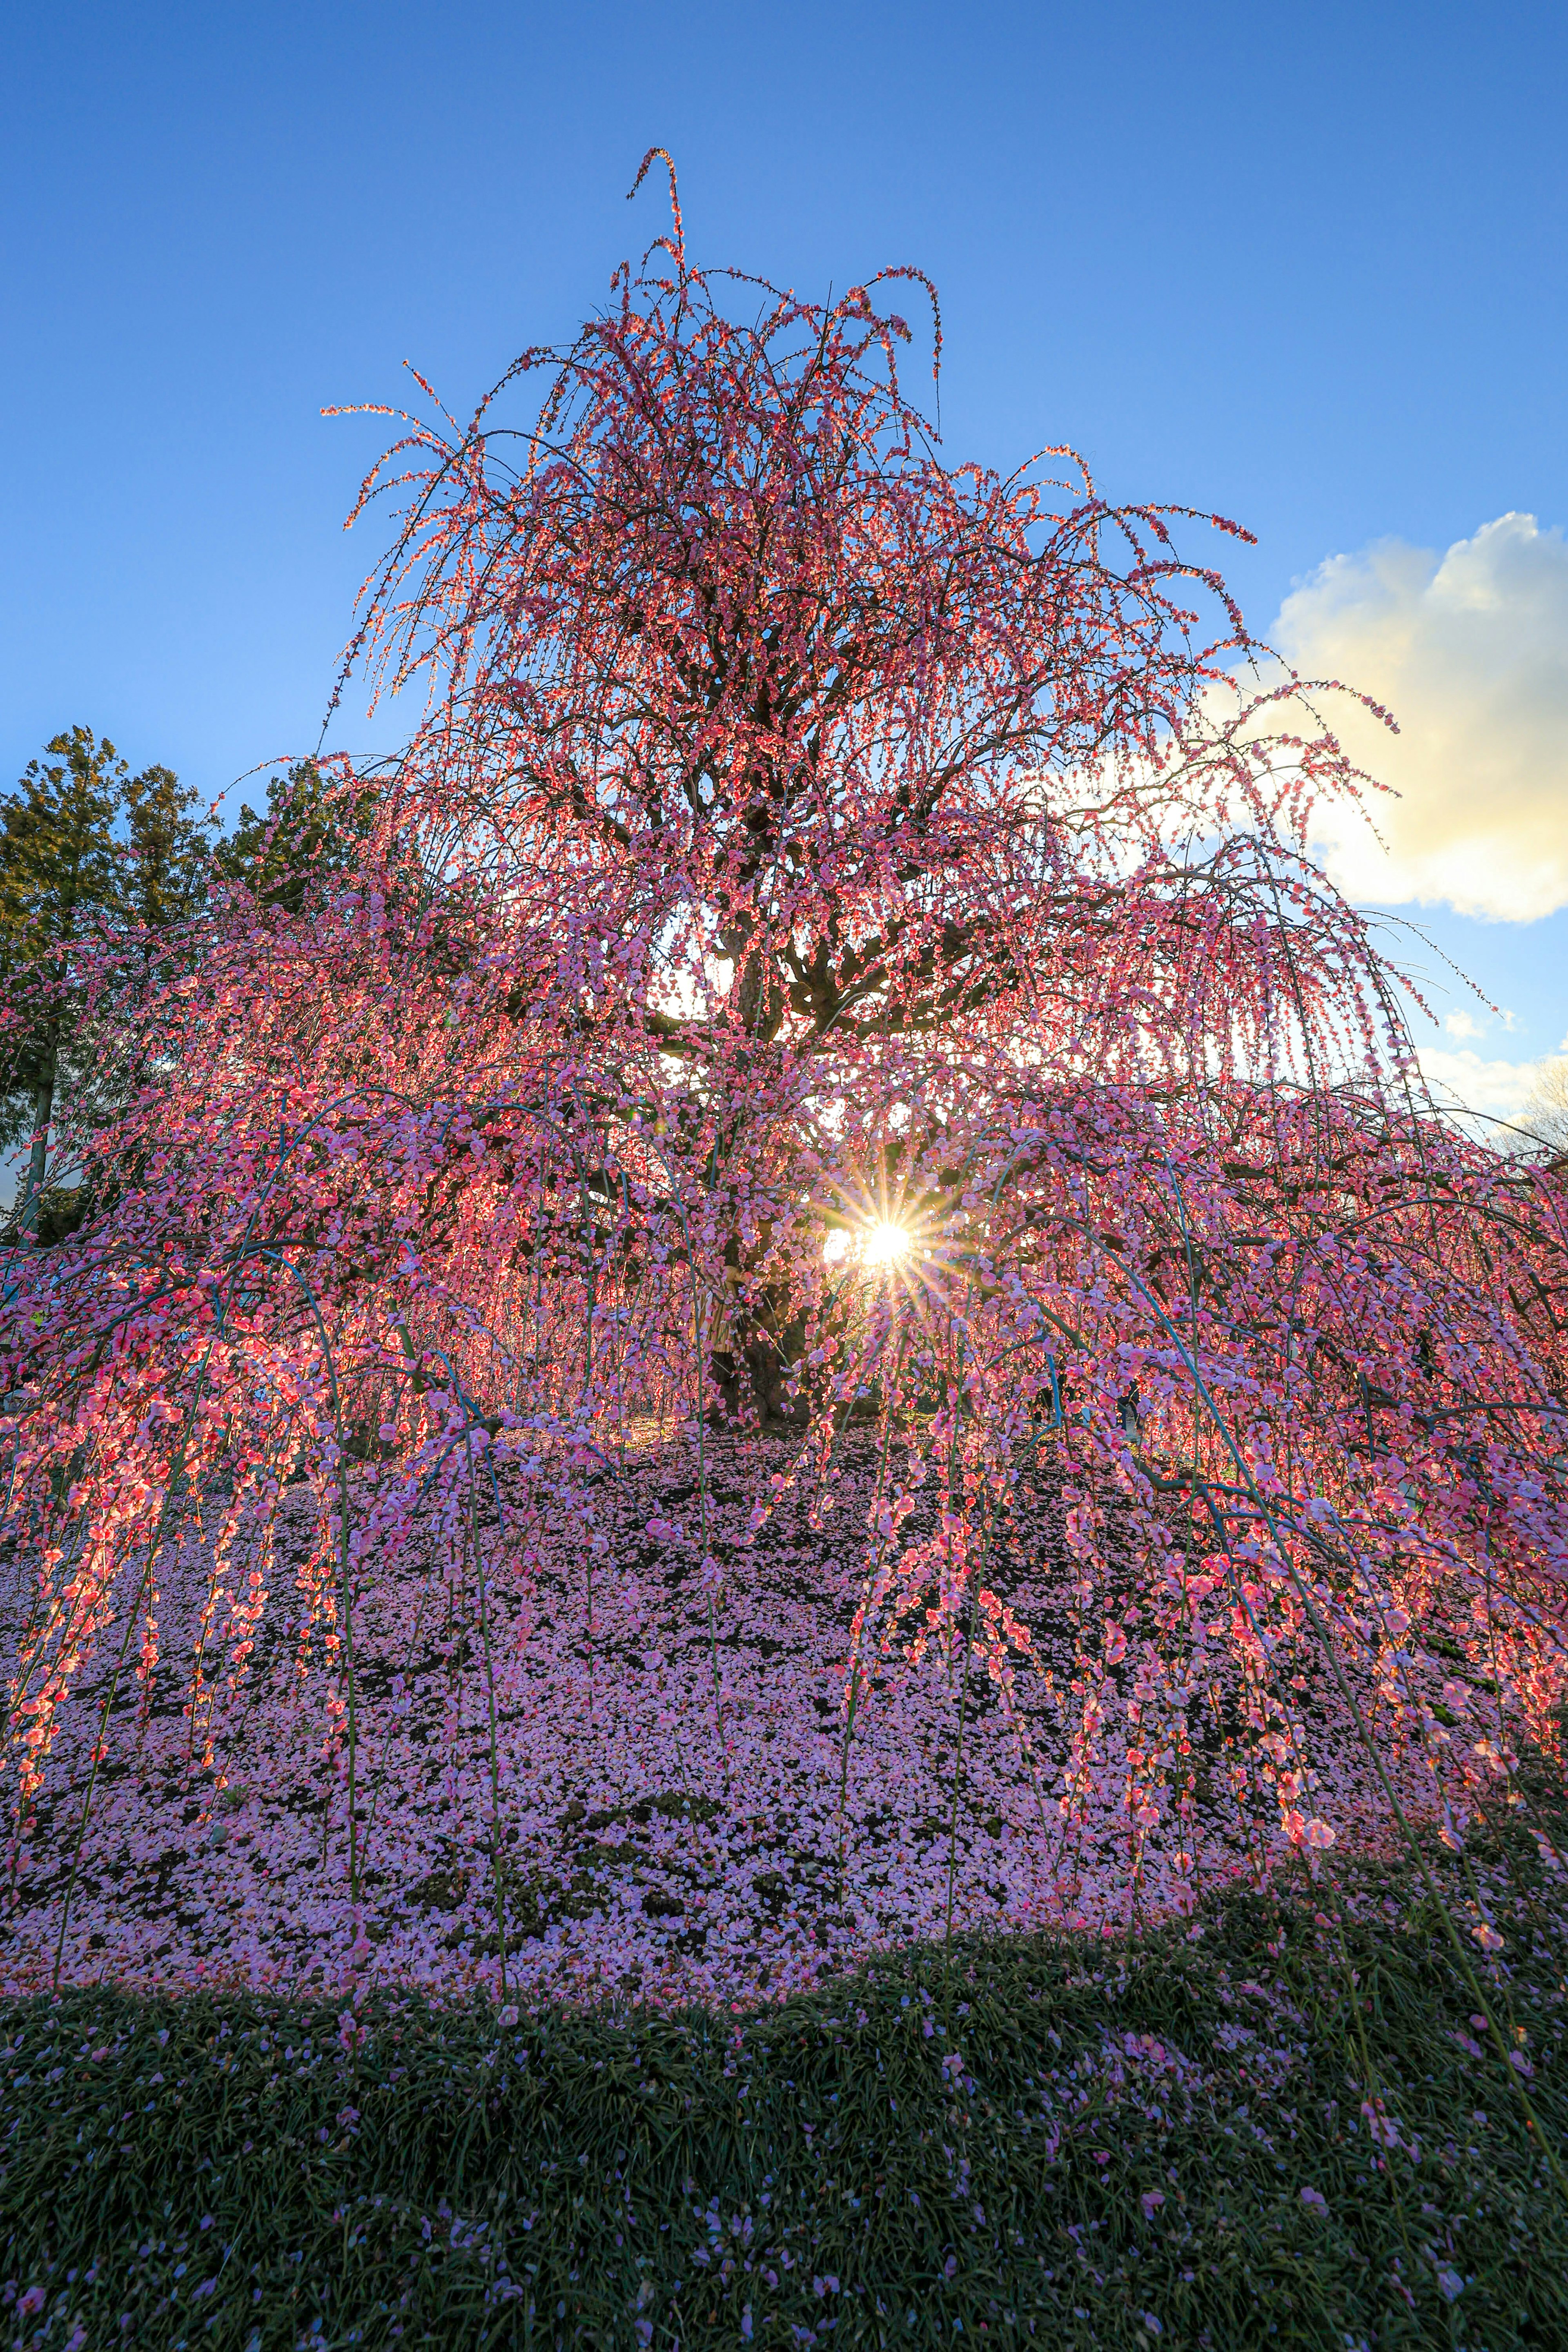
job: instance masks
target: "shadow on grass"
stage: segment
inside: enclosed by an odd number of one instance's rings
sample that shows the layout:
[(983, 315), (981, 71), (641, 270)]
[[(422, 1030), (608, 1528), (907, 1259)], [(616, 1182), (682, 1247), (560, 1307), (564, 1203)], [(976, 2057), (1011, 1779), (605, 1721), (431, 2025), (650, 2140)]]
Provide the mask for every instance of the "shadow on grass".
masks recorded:
[[(1568, 2345), (1568, 2214), (1439, 1929), (1407, 1873), (1365, 1862), (1349, 1874), (1343, 1929), (1316, 1905), (1233, 1894), (1189, 1925), (1117, 1943), (969, 1940), (911, 1952), (784, 2006), (743, 2016), (530, 2013), (516, 2021), (377, 1996), (354, 2011), (232, 1994), (148, 2001), (100, 1988), (4, 2005), (4, 2338), (28, 2347), (459, 2345), (929, 2345), (973, 2339), (1090, 2346), (1509, 2347)], [(1567, 1938), (1528, 1840), (1506, 1855), (1513, 1910), (1488, 1987), (1543, 2131), (1563, 2145)]]

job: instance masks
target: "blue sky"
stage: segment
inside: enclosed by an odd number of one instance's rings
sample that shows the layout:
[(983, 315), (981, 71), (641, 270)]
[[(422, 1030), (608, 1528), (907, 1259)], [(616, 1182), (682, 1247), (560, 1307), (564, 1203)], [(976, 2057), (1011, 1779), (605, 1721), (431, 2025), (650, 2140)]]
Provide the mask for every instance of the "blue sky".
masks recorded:
[[(908, 259), (938, 279), (948, 333), (942, 415), (949, 454), (1008, 464), (1042, 441), (1073, 441), (1111, 493), (1217, 508), (1259, 535), (1226, 566), (1256, 627), (1285, 615), (1300, 656), (1362, 657), (1402, 690), (1402, 802), (1387, 868), (1329, 844), (1360, 898), (1403, 901), (1512, 1018), (1470, 1007), (1434, 1049), (1489, 1108), (1568, 1031), (1568, 454), (1561, 397), (1568, 372), (1568, 16), (1561, 7), (1086, 5), (463, 5), (77, 6), (8, 12), (0, 116), (4, 282), (0, 514), (0, 775), (14, 776), (49, 732), (79, 718), (214, 795), (255, 764), (313, 744), (373, 537), (340, 527), (381, 425), (320, 417), (324, 404), (399, 397), (408, 358), (461, 409), (525, 342), (563, 336), (654, 227), (657, 199), (622, 200), (647, 144), (674, 150), (692, 250), (818, 291)], [(395, 707), (367, 725), (353, 699), (335, 740), (382, 746), (404, 730)]]

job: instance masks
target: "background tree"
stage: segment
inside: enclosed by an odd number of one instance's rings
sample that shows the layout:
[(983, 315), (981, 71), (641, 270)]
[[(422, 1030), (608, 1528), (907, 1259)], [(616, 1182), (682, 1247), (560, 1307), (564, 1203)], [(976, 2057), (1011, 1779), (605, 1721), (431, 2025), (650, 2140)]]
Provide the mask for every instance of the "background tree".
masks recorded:
[(327, 772), (314, 760), (304, 760), (268, 780), (266, 809), (258, 813), (245, 803), (233, 832), (216, 845), (213, 866), (222, 878), (244, 885), (261, 905), (300, 914), (312, 887), (323, 887), (355, 866), (363, 850), (378, 797), (362, 778)]
[[(1523, 1135), (1558, 1157), (1568, 1156), (1568, 1059), (1554, 1059), (1542, 1065), (1536, 1086), (1518, 1121)], [(1521, 1147), (1529, 1150), (1530, 1139)]]
[(112, 1005), (145, 971), (155, 942), (192, 919), (204, 897), (207, 852), (205, 834), (191, 815), (196, 799), (166, 766), (153, 765), (133, 775), (111, 742), (78, 725), (51, 740), (0, 807), (0, 971), (4, 1019), (0, 1041), (0, 1131), (9, 1146), (30, 1135), (31, 1148), (16, 1216), (18, 1233), (36, 1235), (48, 1161), (50, 1130), (68, 1099), (101, 1097), (127, 1075), (123, 1055), (106, 1048), (105, 1024)]

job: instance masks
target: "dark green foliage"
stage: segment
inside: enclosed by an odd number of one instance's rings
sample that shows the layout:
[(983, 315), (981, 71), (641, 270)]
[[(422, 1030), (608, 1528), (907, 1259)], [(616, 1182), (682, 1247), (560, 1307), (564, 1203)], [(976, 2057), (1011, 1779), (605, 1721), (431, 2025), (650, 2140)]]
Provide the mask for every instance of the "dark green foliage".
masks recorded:
[(0, 799), (0, 1143), (37, 1133), (17, 1222), (44, 1237), (38, 1208), (47, 1163), (46, 1132), (52, 1123), (133, 1082), (147, 1060), (146, 1041), (117, 1034), (126, 1001), (145, 966), (199, 910), (205, 892), (208, 854), (205, 835), (191, 815), (195, 801), (168, 768), (155, 765), (134, 776), (110, 740), (79, 725), (51, 740), (12, 793)]
[[(44, 2343), (231, 2347), (321, 2345), (928, 2345), (985, 2340), (1095, 2346), (1504, 2347), (1568, 2344), (1568, 2215), (1499, 2061), (1473, 2053), (1472, 1996), (1406, 1883), (1367, 1876), (1344, 1945), (1316, 1912), (1237, 1895), (1201, 1924), (1126, 1945), (970, 1944), (915, 1954), (761, 2016), (529, 2015), (506, 2029), (489, 2012), (369, 2002), (342, 2042), (341, 2011), (234, 1995), (142, 2002), (105, 1990), (10, 2005), (0, 2211), (5, 2278), (46, 2289)], [(1560, 2144), (1567, 2115), (1562, 1941), (1544, 1927), (1512, 1946), (1513, 1981), (1492, 1995), (1528, 2065), (1536, 2116)], [(1380, 2148), (1366, 2129), (1367, 2052), (1400, 2144)]]
[(223, 877), (245, 885), (260, 903), (297, 914), (304, 910), (312, 888), (353, 867), (374, 815), (375, 800), (358, 781), (342, 784), (327, 776), (309, 759), (268, 780), (267, 810), (258, 813), (245, 805), (234, 833), (217, 847), (215, 862)]

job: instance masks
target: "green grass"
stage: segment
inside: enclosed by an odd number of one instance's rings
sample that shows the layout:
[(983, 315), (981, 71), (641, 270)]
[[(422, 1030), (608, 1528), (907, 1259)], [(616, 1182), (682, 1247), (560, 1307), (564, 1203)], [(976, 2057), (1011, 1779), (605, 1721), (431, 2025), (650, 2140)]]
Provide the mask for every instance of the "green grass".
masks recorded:
[[(1131, 1944), (973, 1943), (917, 1953), (760, 2016), (528, 2016), (504, 2030), (490, 2013), (367, 2003), (358, 2049), (340, 2045), (338, 2010), (229, 1994), (142, 2001), (103, 1989), (6, 2004), (0, 2232), (5, 2245), (0, 2339), (26, 2346), (275, 2347), (315, 2345), (926, 2345), (973, 2341), (1096, 2346), (1454, 2347), (1568, 2346), (1568, 2212), (1500, 2059), (1466, 2050), (1475, 2004), (1434, 1916), (1405, 1877), (1363, 1865), (1344, 1943), (1316, 1911), (1239, 1895), (1205, 1914), (1199, 1936), (1171, 1930)], [(1532, 2071), (1522, 2080), (1545, 2137), (1561, 2149), (1568, 2114), (1563, 1937), (1525, 1887), (1489, 2001)], [(1362, 2113), (1370, 2064), (1402, 2144), (1376, 2147)], [(44, 2307), (19, 2319), (19, 2295), (37, 2285)], [(1517, 1874), (1540, 1878), (1527, 1844)]]

